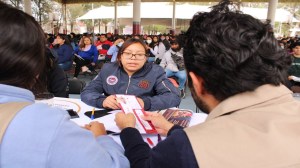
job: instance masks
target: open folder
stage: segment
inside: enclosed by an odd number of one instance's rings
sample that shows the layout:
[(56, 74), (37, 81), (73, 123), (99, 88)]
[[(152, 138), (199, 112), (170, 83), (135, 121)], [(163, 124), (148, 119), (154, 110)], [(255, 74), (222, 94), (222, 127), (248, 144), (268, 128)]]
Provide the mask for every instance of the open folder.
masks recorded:
[(78, 54), (74, 54), (75, 56), (81, 60), (84, 60), (84, 58), (83, 58), (79, 55)]

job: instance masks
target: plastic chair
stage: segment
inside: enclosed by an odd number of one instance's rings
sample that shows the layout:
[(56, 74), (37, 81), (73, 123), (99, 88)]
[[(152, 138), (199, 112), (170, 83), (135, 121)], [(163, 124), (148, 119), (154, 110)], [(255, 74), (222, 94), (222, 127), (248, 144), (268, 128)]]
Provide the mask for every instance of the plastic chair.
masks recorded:
[(72, 69), (72, 67), (73, 61), (69, 61), (67, 62), (58, 64), (64, 71), (68, 71)]
[(68, 93), (71, 94), (79, 94), (81, 93), (83, 89), (86, 85), (85, 81), (84, 81), (77, 79), (68, 79)]
[(299, 85), (295, 85), (291, 87), (290, 90), (294, 92), (295, 93), (300, 93), (300, 86)]
[(173, 85), (177, 88), (179, 87), (179, 85), (177, 81), (177, 80), (174, 79), (174, 77), (170, 77), (168, 78)]

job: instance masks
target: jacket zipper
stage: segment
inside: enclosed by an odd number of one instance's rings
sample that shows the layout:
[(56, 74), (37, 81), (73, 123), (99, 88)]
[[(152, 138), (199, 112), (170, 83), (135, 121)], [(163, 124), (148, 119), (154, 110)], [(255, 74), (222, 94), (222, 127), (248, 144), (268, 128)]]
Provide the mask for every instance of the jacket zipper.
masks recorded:
[(171, 89), (168, 87), (166, 85), (163, 80), (162, 83), (164, 86), (165, 87), (172, 93)]
[(127, 94), (130, 82), (131, 82), (131, 76), (129, 76), (129, 79), (128, 86), (127, 86), (125, 94)]

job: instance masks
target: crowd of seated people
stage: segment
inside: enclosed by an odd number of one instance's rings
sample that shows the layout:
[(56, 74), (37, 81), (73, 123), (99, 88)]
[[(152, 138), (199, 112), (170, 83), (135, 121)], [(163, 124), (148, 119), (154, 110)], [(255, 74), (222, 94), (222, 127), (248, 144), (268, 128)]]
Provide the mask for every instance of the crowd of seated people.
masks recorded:
[(298, 37), (298, 35), (293, 36), (295, 37), (288, 36), (290, 37), (277, 37), (278, 42), (281, 48), (287, 50), (287, 52), (292, 53), (293, 51), (293, 47), (294, 43), (298, 42), (300, 41), (300, 37)]
[[(172, 44), (176, 38), (176, 36), (167, 34), (155, 35), (121, 35), (109, 33), (103, 34), (95, 34), (95, 35), (87, 33), (81, 34), (76, 34), (72, 33), (68, 35), (61, 34), (57, 35), (47, 34), (48, 43), (49, 49), (53, 48), (56, 53), (54, 53), (58, 58), (58, 63), (64, 70), (75, 62), (75, 68), (74, 79), (77, 79), (80, 72), (85, 72), (89, 73), (97, 68), (101, 68), (103, 66), (97, 65), (101, 60), (105, 60), (106, 63), (119, 61), (117, 59), (118, 52), (124, 42), (129, 39), (133, 38), (142, 40), (145, 43), (148, 62), (159, 64), (163, 67), (165, 67), (167, 77), (174, 78), (179, 86), (178, 88), (181, 92), (181, 97), (185, 98), (185, 93), (184, 89), (186, 81), (186, 75), (178, 75), (178, 71), (173, 71), (170, 74), (170, 68), (167, 68), (168, 67), (172, 66), (172, 61), (168, 65), (166, 60), (171, 60), (166, 58), (170, 52), (174, 52), (174, 45), (172, 49)], [(280, 47), (288, 52), (294, 60), (297, 60), (297, 51), (295, 46), (299, 43), (300, 39), (297, 35), (294, 37), (278, 37), (277, 39)], [(295, 69), (300, 66), (296, 63), (292, 63), (289, 73), (289, 82), (287, 86), (297, 93), (293, 86), (298, 86), (300, 82), (299, 81), (300, 75), (296, 73)], [(183, 69), (173, 63), (177, 69)], [(80, 57), (74, 57), (73, 53)], [(161, 63), (162, 59), (164, 63)]]
[(295, 93), (300, 93), (300, 39), (297, 34), (296, 36), (292, 37), (282, 37), (284, 38), (278, 37), (278, 42), (280, 47), (287, 52), (292, 59), (292, 62), (289, 68), (288, 73), (288, 82), (286, 85)]
[(290, 82), (290, 87), (293, 92), (300, 93), (300, 41), (298, 42), (293, 43), (291, 47), (293, 52), (291, 54), (292, 59), (292, 63), (289, 69), (288, 74), (289, 72), (289, 76), (288, 78)]
[[(106, 63), (111, 62), (118, 62), (117, 56), (120, 49), (125, 41), (133, 38), (141, 40), (145, 44), (146, 48), (146, 52), (147, 62), (159, 64), (166, 53), (170, 52), (172, 50), (170, 43), (176, 36), (166, 35), (115, 35), (110, 33), (104, 34), (97, 34), (95, 35), (87, 33), (81, 34), (70, 33), (69, 35), (61, 34), (54, 35), (52, 34), (45, 34), (47, 39), (46, 45), (51, 52), (54, 57), (55, 63), (57, 64), (66, 72), (72, 68), (75, 68), (73, 79), (78, 79), (80, 72), (87, 73), (96, 72), (95, 69), (101, 67), (96, 64), (99, 64), (99, 59), (104, 57)], [(185, 84), (185, 79), (183, 80), (179, 79), (178, 83), (180, 84), (180, 90), (182, 90), (182, 86)], [(50, 90), (61, 90), (61, 88), (55, 88)], [(168, 75), (167, 71), (169, 70), (165, 69), (167, 76), (168, 77), (172, 75)], [(65, 93), (61, 93), (60, 95), (65, 95)], [(67, 95), (62, 97), (68, 97), (68, 93)], [(60, 94), (56, 94), (56, 96)]]
[[(47, 44), (42, 28), (33, 17), (18, 9), (0, 2), (0, 57), (0, 132), (1, 152), (0, 167), (56, 167), (90, 167), (136, 168), (151, 167), (193, 168), (206, 167), (223, 168), (254, 167), (261, 168), (270, 167), (298, 167), (300, 159), (300, 142), (299, 130), (300, 124), (300, 103), (292, 97), (292, 92), (284, 86), (288, 79), (297, 82), (300, 73), (300, 44), (296, 38), (290, 45), (290, 55), (277, 42), (269, 21), (263, 22), (237, 10), (238, 3), (223, 0), (208, 12), (199, 12), (194, 15), (187, 31), (182, 37), (162, 35), (158, 36), (137, 35), (131, 36), (126, 35), (100, 34), (98, 40), (88, 33), (78, 37), (76, 34), (65, 35), (59, 34), (55, 36), (47, 35)], [(115, 94), (135, 95), (139, 103), (146, 111), (138, 121), (133, 113), (115, 112), (115, 126), (120, 128), (120, 145), (111, 136), (107, 136), (107, 132), (103, 124), (95, 120), (81, 127), (75, 124), (66, 110), (51, 107), (46, 104), (35, 101), (39, 93), (51, 92), (57, 96), (57, 84), (63, 84), (66, 78), (63, 70), (65, 61), (71, 61), (74, 53), (75, 79), (81, 71), (90, 71), (94, 69), (100, 56), (105, 56), (106, 62), (97, 76), (86, 86), (81, 94), (81, 100), (90, 106), (115, 110), (120, 108)], [(182, 92), (187, 77), (189, 79), (188, 86), (197, 107), (208, 116), (203, 123), (185, 128), (167, 121), (157, 110), (179, 106), (181, 99), (178, 91), (166, 77), (171, 75), (185, 74), (183, 81), (179, 75), (179, 88)], [(150, 121), (158, 134), (166, 137), (151, 148), (145, 141), (135, 125), (142, 120)], [(66, 94), (66, 85), (61, 85), (61, 93)], [(26, 42), (26, 38), (31, 39), (30, 43)], [(185, 96), (181, 91), (181, 97)]]

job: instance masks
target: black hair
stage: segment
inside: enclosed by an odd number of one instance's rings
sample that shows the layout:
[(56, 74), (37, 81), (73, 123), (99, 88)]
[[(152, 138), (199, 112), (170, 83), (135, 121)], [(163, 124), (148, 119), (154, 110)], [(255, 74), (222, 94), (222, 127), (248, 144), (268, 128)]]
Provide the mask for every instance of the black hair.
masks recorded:
[[(49, 91), (50, 86), (49, 85), (49, 75), (54, 69), (56, 63), (57, 65), (57, 59), (54, 54), (55, 53), (57, 54), (54, 50), (47, 47), (45, 47), (45, 67), (42, 72), (40, 72), (38, 80), (37, 80), (35, 85), (33, 89), (32, 90), (35, 95), (37, 95), (44, 92)], [(42, 84), (42, 88), (41, 86)]]
[[(64, 39), (64, 44), (71, 46), (70, 37), (69, 39), (68, 35), (63, 34), (59, 34), (55, 37), (59, 36), (63, 41)], [(59, 45), (59, 43), (57, 46), (58, 49)]]
[(171, 40), (170, 41), (171, 46), (173, 44), (178, 44), (180, 49), (181, 48), (182, 48), (185, 42), (185, 40), (186, 38), (184, 34), (180, 34), (172, 37), (174, 38)]
[(103, 37), (107, 38), (107, 35), (105, 34), (100, 34), (100, 36), (105, 36)]
[(292, 49), (297, 47), (298, 45), (300, 48), (300, 42), (296, 42), (292, 44), (291, 47)]
[(132, 38), (127, 40), (122, 44), (122, 45), (118, 52), (117, 56), (117, 60), (120, 66), (121, 66), (121, 55), (124, 53), (122, 52), (126, 50), (125, 49), (129, 47), (130, 45), (138, 43), (142, 45), (145, 51), (145, 53), (147, 53), (147, 49), (146, 45), (143, 40), (139, 39)]
[[(45, 62), (45, 41), (46, 41), (43, 30), (33, 17), (27, 14), (22, 11), (12, 7), (0, 1), (0, 38), (1, 36), (0, 45), (0, 83), (24, 88), (27, 89), (32, 89), (37, 80), (39, 74), (43, 71)], [(43, 88), (42, 86), (39, 88)]]
[[(204, 88), (218, 100), (221, 101), (236, 94), (248, 91), (253, 91), (258, 87), (265, 84), (271, 84), (276, 86), (286, 82), (287, 76), (287, 68), (292, 61), (286, 52), (280, 48), (274, 36), (269, 22), (264, 23), (247, 14), (243, 14), (235, 8), (232, 2), (226, 0), (221, 2), (217, 5), (212, 7), (211, 12), (202, 12), (196, 13), (190, 23), (190, 26), (186, 33), (186, 42), (184, 48), (184, 57), (187, 72), (193, 72), (198, 76), (202, 77), (204, 81)], [(192, 83), (188, 74), (189, 80), (189, 86), (192, 87)]]
[[(159, 40), (158, 36), (154, 35), (155, 36), (151, 36), (152, 40), (153, 41), (149, 44), (149, 48), (150, 46), (153, 50), (154, 48), (154, 47), (159, 45)], [(154, 43), (154, 37), (158, 38), (157, 39), (156, 43), (155, 41)]]
[(64, 40), (66, 41), (63, 43), (71, 46), (71, 41), (70, 43), (71, 36), (70, 35), (62, 34), (58, 34), (58, 36), (59, 36)]
[(76, 34), (73, 32), (72, 32), (69, 34), (73, 36), (73, 38), (75, 38)]

